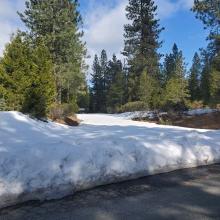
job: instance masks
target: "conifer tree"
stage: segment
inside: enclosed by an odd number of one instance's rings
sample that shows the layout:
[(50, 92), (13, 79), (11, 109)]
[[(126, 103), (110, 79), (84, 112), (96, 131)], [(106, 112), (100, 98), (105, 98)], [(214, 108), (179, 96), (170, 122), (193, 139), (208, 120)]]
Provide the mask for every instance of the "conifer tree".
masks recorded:
[(211, 79), (210, 75), (211, 71), (211, 60), (209, 52), (207, 50), (203, 50), (201, 54), (202, 60), (202, 67), (201, 80), (201, 84), (200, 88), (201, 92), (201, 98), (204, 103), (207, 104), (210, 102), (210, 89)]
[(83, 70), (84, 65), (84, 58), (86, 53), (85, 46), (81, 39), (84, 33), (79, 30), (82, 23), (81, 17), (78, 11), (78, 0), (50, 0), (46, 1), (42, 0), (26, 0), (26, 9), (23, 13), (19, 13), (20, 17), (27, 27), (32, 40), (36, 41), (40, 38), (48, 48), (52, 58), (53, 68), (54, 75), (55, 75), (57, 91), (57, 102), (61, 103), (64, 102), (70, 102), (76, 100), (77, 92), (83, 87), (82, 84), (85, 84), (85, 78)]
[(32, 70), (31, 68), (30, 76), (32, 79), (25, 93), (25, 98), (24, 102), (22, 106), (22, 110), (24, 113), (28, 113), (38, 118), (45, 117), (49, 111), (50, 106), (55, 102), (56, 93), (55, 88), (55, 82), (52, 70), (52, 64), (49, 52), (46, 46), (40, 42), (31, 50), (31, 60), (34, 64)]
[(25, 97), (25, 91), (29, 87), (29, 83), (33, 80), (32, 76), (30, 74), (32, 70), (31, 53), (30, 49), (27, 42), (22, 38), (24, 38), (20, 32), (17, 35), (13, 36), (11, 41), (6, 47), (3, 58), (2, 58), (1, 62), (4, 74), (3, 86), (7, 92), (6, 102), (10, 110), (17, 110), (17, 111), (21, 110)]
[(220, 25), (219, 22), (220, 18), (219, 7), (220, 9), (219, 3), (220, 5), (219, 0), (194, 0), (194, 5), (193, 10), (196, 14), (196, 17), (202, 21), (205, 27), (210, 29), (210, 33), (209, 38), (214, 44), (215, 50), (219, 51), (220, 49), (220, 40), (219, 29)]
[(103, 102), (104, 100), (104, 90), (103, 77), (101, 69), (101, 66), (97, 55), (95, 55), (93, 65), (92, 83), (92, 93), (93, 101), (94, 111), (97, 112), (103, 112), (104, 110)]
[(202, 69), (200, 57), (199, 56), (196, 52), (193, 58), (193, 62), (192, 66), (190, 70), (189, 83), (189, 89), (192, 102), (193, 101), (197, 100), (197, 101), (201, 99), (200, 83), (201, 77), (201, 73)]
[[(180, 52), (176, 44), (174, 44), (172, 52), (169, 56), (169, 71), (165, 71), (166, 75), (165, 76), (166, 81), (164, 93), (164, 99), (165, 105), (166, 105), (171, 108), (173, 107), (175, 108), (179, 108), (184, 107), (186, 100), (189, 96), (188, 85), (186, 78), (186, 70), (183, 55), (181, 50)], [(166, 63), (165, 66), (168, 66)], [(175, 109), (178, 110), (180, 109)]]
[(54, 78), (52, 71), (52, 63), (50, 59), (50, 55), (48, 49), (40, 42), (36, 45), (31, 44), (27, 36), (19, 32), (12, 38), (12, 42), (8, 44), (4, 53), (4, 57), (1, 61), (1, 65), (0, 88), (3, 88), (4, 94), (4, 98), (8, 109), (20, 111), (31, 114), (36, 117), (45, 117), (48, 109), (50, 105), (54, 102), (55, 93), (55, 89)]
[(124, 99), (125, 85), (125, 81), (123, 69), (121, 61), (117, 59), (117, 58), (114, 54), (113, 57), (111, 61), (109, 61), (108, 68), (108, 78), (107, 82), (108, 82), (107, 101), (108, 110), (112, 111), (116, 111), (123, 103), (124, 105)]
[(210, 76), (210, 92), (211, 104), (219, 104), (220, 102), (220, 54), (216, 56), (213, 61), (212, 64)]
[(210, 1), (206, 0), (195, 0), (193, 10), (196, 14), (196, 17), (202, 21), (206, 29), (210, 30), (209, 38), (210, 42), (206, 51), (206, 64), (203, 69), (202, 80), (202, 89), (204, 102), (206, 103), (216, 104), (220, 102), (219, 96), (220, 90), (220, 58), (219, 60), (220, 54), (220, 36), (219, 32), (220, 26), (219, 19), (220, 21), (220, 15), (219, 10), (220, 12), (219, 0), (214, 0)]
[(103, 89), (103, 101), (102, 106), (103, 104), (103, 110), (107, 111), (106, 110), (107, 106), (106, 107), (107, 96), (108, 84), (107, 80), (108, 76), (108, 61), (107, 54), (105, 50), (103, 50), (101, 51), (100, 62), (100, 69), (102, 77)]
[(145, 71), (151, 76), (157, 79), (159, 78), (159, 62), (160, 56), (157, 51), (160, 47), (162, 43), (159, 40), (159, 35), (163, 29), (159, 27), (159, 20), (155, 19), (157, 8), (155, 5), (153, 0), (129, 0), (129, 3), (126, 9), (127, 13), (127, 18), (132, 22), (124, 26), (125, 32), (124, 36), (125, 38), (125, 45), (123, 53), (127, 58), (129, 69), (129, 82), (128, 84), (130, 97), (130, 101), (135, 101), (140, 99), (138, 94), (140, 83), (140, 78), (141, 74)]
[(140, 99), (144, 104), (145, 108), (149, 110), (150, 109), (158, 109), (160, 106), (160, 101), (161, 103), (160, 96), (160, 88), (157, 80), (156, 79), (145, 72), (143, 73), (142, 74), (140, 80), (140, 95), (141, 99)]

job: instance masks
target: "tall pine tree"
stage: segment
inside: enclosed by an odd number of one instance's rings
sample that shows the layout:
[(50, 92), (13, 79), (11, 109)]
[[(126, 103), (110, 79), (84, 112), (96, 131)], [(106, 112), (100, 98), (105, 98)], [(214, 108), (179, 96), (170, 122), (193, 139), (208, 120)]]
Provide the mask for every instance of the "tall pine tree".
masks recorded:
[(160, 56), (157, 51), (163, 43), (159, 41), (159, 36), (163, 28), (159, 28), (159, 20), (155, 19), (156, 15), (157, 7), (155, 5), (153, 0), (129, 0), (129, 4), (126, 8), (128, 21), (129, 19), (131, 23), (124, 26), (125, 32), (124, 36), (125, 38), (125, 45), (123, 55), (127, 57), (127, 59), (129, 70), (129, 83), (128, 85), (129, 89), (130, 101), (136, 101), (141, 99), (138, 93), (140, 85), (140, 78), (141, 74), (145, 71), (151, 76), (155, 78), (159, 78), (159, 62)]
[(206, 51), (206, 66), (204, 66), (203, 75), (203, 89), (205, 89), (208, 91), (203, 91), (204, 95), (203, 98), (206, 103), (216, 104), (220, 102), (220, 45), (220, 33), (219, 35), (220, 24), (219, 19), (220, 21), (220, 5), (219, 0), (195, 0), (193, 10), (196, 14), (196, 17), (202, 21), (205, 27), (209, 29), (210, 31), (209, 39), (210, 41), (209, 45)]
[[(174, 44), (172, 51), (172, 53), (168, 56), (166, 56), (170, 58), (165, 60), (165, 64), (164, 64), (165, 67), (170, 66), (164, 72), (165, 76), (164, 77), (166, 80), (164, 94), (164, 104), (169, 108), (175, 108), (176, 110), (180, 110), (185, 107), (186, 101), (186, 100), (189, 96), (188, 85), (186, 78), (186, 70), (183, 55), (181, 50), (180, 52), (176, 44)], [(166, 64), (166, 61), (170, 62)]]
[(40, 38), (48, 48), (52, 58), (53, 66), (53, 70), (56, 80), (57, 94), (57, 102), (61, 103), (64, 102), (70, 102), (76, 100), (77, 91), (83, 88), (82, 84), (85, 84), (85, 77), (83, 71), (85, 53), (86, 55), (85, 45), (82, 41), (83, 32), (79, 31), (82, 23), (81, 17), (78, 11), (78, 0), (65, 0), (26, 0), (26, 8), (24, 13), (19, 13), (20, 17), (27, 27), (32, 40), (36, 41)]
[(107, 83), (108, 81), (107, 98), (107, 102), (108, 112), (113, 112), (117, 111), (117, 107), (118, 109), (124, 103), (125, 97), (124, 99), (125, 85), (125, 76), (123, 70), (122, 64), (120, 60), (119, 61), (115, 55), (113, 55), (113, 57), (111, 61), (109, 61), (108, 68), (108, 78)]
[(103, 76), (102, 74), (100, 62), (97, 55), (95, 55), (93, 65), (92, 83), (92, 95), (93, 107), (94, 112), (104, 112), (105, 108), (105, 107), (103, 104), (105, 100), (104, 99), (104, 89)]
[(103, 110), (106, 111), (107, 107), (107, 102), (106, 104), (107, 98), (108, 82), (107, 83), (108, 73), (108, 61), (107, 54), (105, 50), (103, 50), (101, 51), (100, 62), (100, 69), (102, 77), (103, 89), (103, 101), (102, 106), (103, 104)]
[(193, 58), (193, 62), (192, 66), (190, 70), (189, 83), (189, 89), (192, 102), (193, 101), (199, 101), (201, 98), (200, 84), (201, 80), (201, 73), (202, 69), (200, 57), (199, 56), (196, 52)]

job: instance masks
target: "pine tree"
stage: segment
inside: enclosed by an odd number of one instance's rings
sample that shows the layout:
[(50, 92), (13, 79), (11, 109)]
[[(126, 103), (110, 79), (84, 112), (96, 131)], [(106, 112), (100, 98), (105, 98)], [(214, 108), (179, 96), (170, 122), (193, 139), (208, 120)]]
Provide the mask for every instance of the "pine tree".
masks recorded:
[(0, 94), (1, 106), (1, 110), (14, 110), (11, 107), (14, 100), (13, 93), (12, 93), (15, 83), (11, 78), (6, 72), (1, 62), (0, 63)]
[(111, 61), (109, 61), (108, 68), (108, 81), (107, 79), (108, 84), (107, 99), (107, 103), (108, 111), (115, 112), (124, 102), (125, 82), (125, 78), (121, 61), (117, 59), (117, 58), (114, 54), (113, 57)]
[(220, 102), (220, 53), (219, 55), (215, 57), (212, 63), (212, 66), (210, 76), (210, 92), (211, 104), (219, 104)]
[[(189, 96), (188, 85), (186, 78), (186, 70), (183, 55), (181, 50), (180, 52), (176, 44), (174, 44), (172, 52), (169, 56), (169, 71), (165, 71), (165, 77), (166, 81), (164, 93), (164, 104), (168, 107), (172, 108), (172, 107), (176, 108), (180, 108), (184, 107), (186, 100)], [(168, 66), (166, 63), (165, 66)]]
[(11, 42), (7, 45), (5, 50), (4, 55), (1, 61), (4, 73), (3, 86), (7, 92), (5, 98), (8, 106), (10, 110), (15, 110), (20, 111), (25, 98), (24, 94), (29, 86), (31, 80), (32, 82), (31, 71), (32, 71), (31, 52), (27, 42), (19, 31), (17, 35), (13, 36)]
[(107, 81), (108, 77), (108, 61), (107, 54), (105, 50), (103, 50), (101, 51), (100, 62), (100, 69), (102, 77), (103, 89), (103, 101), (102, 106), (103, 104), (103, 109), (105, 112), (107, 108), (106, 104), (107, 106), (106, 100), (107, 102), (108, 83)]
[(50, 55), (46, 47), (40, 42), (36, 45), (31, 44), (27, 36), (19, 32), (12, 38), (12, 41), (8, 44), (4, 53), (4, 57), (1, 61), (1, 65), (2, 73), (0, 79), (0, 88), (3, 88), (4, 93), (4, 97), (8, 109), (13, 110), (22, 111), (26, 113), (29, 113), (36, 117), (45, 117), (50, 104), (54, 103), (55, 91), (54, 77), (52, 71), (52, 63), (50, 59)]
[(103, 77), (99, 60), (97, 55), (95, 55), (93, 65), (92, 83), (92, 92), (94, 111), (97, 112), (103, 112), (105, 106), (103, 106), (104, 96), (104, 90)]
[(0, 111), (5, 111), (7, 109), (5, 99), (4, 98), (0, 98)]
[(50, 107), (55, 101), (55, 97), (56, 93), (55, 88), (55, 82), (52, 70), (52, 64), (49, 52), (46, 46), (40, 42), (31, 50), (31, 58), (33, 63), (33, 67), (30, 74), (32, 79), (25, 93), (25, 98), (24, 102), (22, 106), (22, 112), (30, 114), (38, 118), (45, 117), (49, 111)]
[(165, 57), (162, 69), (162, 84), (163, 86), (166, 85), (167, 82), (170, 78), (170, 76), (173, 72), (174, 67), (174, 63), (173, 54), (166, 54)]
[(159, 63), (160, 55), (156, 52), (161, 45), (162, 44), (159, 40), (159, 35), (163, 29), (159, 27), (159, 21), (155, 18), (157, 7), (152, 0), (129, 0), (129, 4), (126, 9), (127, 13), (127, 18), (132, 22), (124, 26), (125, 32), (124, 36), (125, 38), (125, 45), (123, 53), (127, 58), (129, 69), (129, 81), (128, 85), (129, 89), (130, 101), (135, 101), (140, 99), (140, 98), (137, 92), (139, 90), (140, 82), (140, 78), (141, 74), (145, 71), (152, 77), (159, 78)]
[(159, 87), (158, 82), (156, 79), (145, 72), (143, 73), (142, 74), (140, 80), (140, 95), (141, 99), (140, 99), (144, 104), (146, 109), (158, 109), (160, 106), (160, 91)]
[(183, 77), (185, 74), (185, 70), (182, 51), (179, 51), (179, 50), (176, 44), (174, 43), (172, 50), (172, 53), (166, 55), (164, 62), (163, 69), (163, 75), (164, 81), (165, 83), (173, 77), (176, 76)]
[(201, 82), (201, 97), (204, 103), (207, 104), (210, 102), (210, 96), (211, 98), (210, 89), (211, 79), (210, 75), (211, 71), (211, 60), (209, 52), (208, 52), (205, 50), (203, 50), (201, 54), (202, 58), (202, 65)]
[(210, 29), (210, 33), (209, 38), (214, 44), (215, 50), (219, 51), (220, 49), (220, 41), (219, 28), (220, 24), (219, 23), (220, 18), (219, 7), (220, 9), (219, 3), (220, 5), (219, 0), (194, 0), (194, 4), (193, 11), (196, 13), (196, 17), (202, 21), (205, 27)]
[(35, 41), (40, 38), (48, 48), (52, 58), (53, 70), (56, 79), (57, 95), (57, 102), (73, 102), (78, 94), (78, 90), (85, 87), (85, 78), (83, 70), (84, 65), (84, 58), (86, 53), (85, 46), (81, 39), (84, 33), (80, 31), (80, 29), (82, 22), (81, 17), (77, 9), (78, 7), (78, 0), (50, 0), (46, 1), (42, 0), (28, 0), (26, 3), (26, 9), (23, 13), (19, 13), (20, 17), (27, 27), (32, 40)]
[(202, 21), (206, 29), (210, 29), (210, 33), (209, 38), (210, 42), (206, 51), (208, 59), (204, 67), (203, 74), (203, 79), (202, 83), (204, 96), (203, 96), (205, 103), (217, 104), (220, 100), (219, 98), (220, 94), (220, 65), (220, 36), (219, 31), (220, 25), (219, 21), (220, 19), (220, 15), (219, 11), (220, 7), (219, 0), (214, 0), (210, 1), (206, 0), (195, 0), (193, 10), (196, 14), (196, 17)]
[(192, 66), (190, 70), (189, 83), (189, 89), (192, 102), (193, 101), (197, 100), (198, 102), (201, 98), (200, 84), (201, 77), (201, 73), (202, 69), (200, 57), (199, 56), (196, 52), (193, 58), (193, 62)]

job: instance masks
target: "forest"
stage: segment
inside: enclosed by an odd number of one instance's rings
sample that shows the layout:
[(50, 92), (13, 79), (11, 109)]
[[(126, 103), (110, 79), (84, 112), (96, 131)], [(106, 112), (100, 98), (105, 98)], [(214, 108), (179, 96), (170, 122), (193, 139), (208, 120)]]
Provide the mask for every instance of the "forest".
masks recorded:
[(205, 29), (209, 29), (208, 46), (195, 52), (191, 68), (187, 70), (183, 52), (175, 42), (169, 54), (161, 54), (157, 51), (163, 46), (160, 36), (166, 27), (161, 27), (160, 21), (157, 17), (157, 6), (153, 0), (129, 0), (126, 9), (126, 15), (129, 22), (124, 27), (124, 48), (121, 53), (125, 59), (119, 60), (114, 53), (111, 58), (107, 56), (108, 52), (103, 48), (100, 54), (95, 55), (91, 73), (85, 60), (89, 55), (87, 51), (87, 46), (83, 39), (83, 20), (79, 10), (79, 2), (75, 0), (50, 0), (46, 1), (40, 0), (27, 0), (25, 12), (18, 12), (20, 18), (26, 27), (26, 31), (18, 31), (14, 33), (6, 47), (3, 55), (0, 59), (0, 111), (19, 111), (40, 118), (73, 112), (77, 112), (82, 109), (87, 112), (112, 113), (141, 110), (170, 111), (179, 111), (206, 106), (217, 108), (220, 104), (220, 67), (219, 0), (195, 0), (192, 10), (196, 18), (202, 21)]

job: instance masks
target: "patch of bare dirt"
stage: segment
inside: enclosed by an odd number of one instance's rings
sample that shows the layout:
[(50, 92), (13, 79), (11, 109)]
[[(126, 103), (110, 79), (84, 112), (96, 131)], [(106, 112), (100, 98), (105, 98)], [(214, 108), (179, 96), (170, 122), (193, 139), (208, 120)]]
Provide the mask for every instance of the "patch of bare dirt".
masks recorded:
[(195, 116), (186, 116), (178, 118), (175, 120), (171, 121), (172, 123), (172, 125), (186, 127), (192, 128), (209, 129), (220, 129), (220, 112), (215, 112), (217, 113), (212, 113), (203, 115)]
[(75, 116), (67, 116), (69, 117), (65, 117), (62, 119), (56, 119), (55, 122), (58, 123), (70, 126), (79, 126), (80, 124), (80, 120)]
[[(184, 127), (192, 128), (205, 129), (220, 129), (220, 112), (217, 112), (208, 114), (201, 115), (189, 116), (177, 114), (168, 114), (160, 117), (160, 120), (159, 118), (151, 120), (143, 120), (141, 121), (146, 121), (158, 124), (169, 125)], [(139, 121), (141, 120), (136, 119)]]

